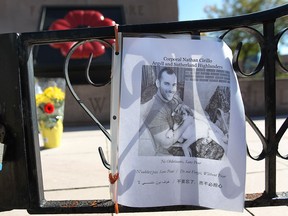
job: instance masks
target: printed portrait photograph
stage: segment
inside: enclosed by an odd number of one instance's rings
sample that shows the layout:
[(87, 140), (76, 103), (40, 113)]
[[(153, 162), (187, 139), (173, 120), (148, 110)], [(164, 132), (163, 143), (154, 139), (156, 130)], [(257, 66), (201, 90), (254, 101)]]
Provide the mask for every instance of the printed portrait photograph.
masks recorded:
[(218, 160), (223, 160), (228, 147), (229, 135), (230, 105), (230, 75), (227, 71), (205, 68), (192, 68), (143, 65), (142, 68), (140, 113), (141, 119), (139, 127), (139, 137), (138, 156), (166, 156), (191, 157)]

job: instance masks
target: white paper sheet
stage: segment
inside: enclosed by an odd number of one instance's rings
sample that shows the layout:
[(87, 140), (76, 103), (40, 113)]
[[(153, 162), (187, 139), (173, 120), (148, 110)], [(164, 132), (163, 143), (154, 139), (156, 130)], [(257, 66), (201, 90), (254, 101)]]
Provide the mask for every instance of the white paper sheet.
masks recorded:
[[(118, 167), (119, 177), (116, 194), (118, 204), (134, 207), (148, 207), (178, 205), (193, 205), (235, 211), (243, 211), (245, 190), (246, 159), (245, 120), (244, 110), (238, 83), (231, 65), (232, 54), (230, 49), (224, 42), (215, 40), (195, 40), (179, 38), (149, 38), (123, 37), (121, 50), (120, 87), (120, 100), (118, 118), (119, 123), (116, 141), (118, 142)], [(166, 66), (174, 71), (174, 75), (166, 74), (167, 82), (160, 77), (157, 82), (158, 72)], [(174, 102), (160, 107), (166, 96), (172, 93)], [(184, 125), (185, 120), (187, 124), (180, 135), (180, 125)], [(168, 140), (164, 146), (160, 139)], [(174, 81), (174, 87), (169, 87)], [(165, 124), (164, 117), (168, 119)], [(162, 114), (157, 113), (158, 109)]]

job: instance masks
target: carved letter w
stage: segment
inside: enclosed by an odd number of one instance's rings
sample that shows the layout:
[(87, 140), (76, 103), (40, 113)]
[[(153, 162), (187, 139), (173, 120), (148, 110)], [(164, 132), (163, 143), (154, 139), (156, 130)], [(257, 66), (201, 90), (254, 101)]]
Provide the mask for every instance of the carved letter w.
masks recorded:
[(92, 105), (93, 109), (95, 113), (101, 113), (104, 107), (105, 97), (95, 97), (93, 98), (89, 98), (89, 100)]

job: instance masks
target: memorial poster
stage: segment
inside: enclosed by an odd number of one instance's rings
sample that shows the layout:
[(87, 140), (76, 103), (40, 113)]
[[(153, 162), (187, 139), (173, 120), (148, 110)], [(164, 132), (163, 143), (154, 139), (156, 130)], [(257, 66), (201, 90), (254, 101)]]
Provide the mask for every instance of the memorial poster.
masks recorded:
[(118, 69), (115, 73), (113, 79), (120, 78), (117, 86), (112, 87), (114, 93), (118, 96), (119, 102), (113, 112), (114, 126), (114, 142), (117, 146), (117, 153), (113, 153), (116, 158), (112, 162), (113, 170), (119, 173), (118, 185), (112, 189), (114, 200), (123, 205), (133, 207), (150, 207), (180, 205), (191, 205), (235, 211), (243, 211), (245, 191), (246, 159), (245, 118), (243, 104), (237, 79), (232, 67), (232, 53), (229, 47), (221, 40), (206, 38), (193, 39), (179, 36), (169, 37), (124, 37), (121, 44)]

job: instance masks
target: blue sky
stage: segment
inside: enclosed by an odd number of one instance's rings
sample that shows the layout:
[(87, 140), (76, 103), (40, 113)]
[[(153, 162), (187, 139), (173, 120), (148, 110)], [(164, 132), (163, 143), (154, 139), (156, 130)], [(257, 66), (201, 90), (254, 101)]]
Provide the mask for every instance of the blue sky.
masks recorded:
[(222, 0), (178, 0), (179, 17), (179, 21), (193, 20), (200, 19), (206, 19), (207, 17), (206, 13), (204, 11), (204, 7), (207, 5), (214, 5), (221, 6), (222, 4)]

